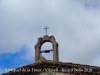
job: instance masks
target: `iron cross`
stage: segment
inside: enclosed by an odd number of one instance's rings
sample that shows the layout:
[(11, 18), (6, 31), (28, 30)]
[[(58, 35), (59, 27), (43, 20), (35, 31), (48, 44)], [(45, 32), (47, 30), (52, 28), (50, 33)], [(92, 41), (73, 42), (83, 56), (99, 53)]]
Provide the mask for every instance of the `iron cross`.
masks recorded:
[(49, 29), (49, 27), (45, 26), (45, 28), (44, 28), (46, 31), (46, 36), (47, 34), (47, 29)]

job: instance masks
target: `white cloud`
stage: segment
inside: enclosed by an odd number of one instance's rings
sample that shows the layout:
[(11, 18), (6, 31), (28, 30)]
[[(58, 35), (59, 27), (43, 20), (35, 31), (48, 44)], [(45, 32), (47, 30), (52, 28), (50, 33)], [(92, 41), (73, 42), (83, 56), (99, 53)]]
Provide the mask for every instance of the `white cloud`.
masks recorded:
[[(0, 14), (0, 37), (1, 35), (0, 42), (0, 54), (5, 53), (14, 53), (18, 51), (22, 45), (27, 45), (31, 48), (30, 49), (26, 56), (28, 56), (28, 58), (26, 59), (32, 58), (34, 54), (34, 45), (36, 44), (37, 40), (37, 38), (41, 36), (42, 37), (45, 33), (45, 31), (41, 29), (46, 25), (49, 26), (48, 34), (50, 35), (54, 35), (56, 39), (59, 44), (59, 48), (60, 60), (61, 61), (75, 62), (83, 64), (91, 64), (92, 61), (94, 61), (94, 63), (97, 56), (97, 52), (98, 54), (100, 52), (99, 48), (100, 42), (100, 34), (99, 36), (100, 30), (100, 20), (99, 22), (100, 16), (100, 10), (99, 12), (97, 8), (96, 11), (94, 8), (89, 10), (84, 9), (83, 5), (78, 2), (80, 1), (62, 0), (58, 0), (44, 1), (46, 0), (41, 1), (29, 0), (31, 1), (25, 0), (17, 0), (11, 1), (13, 0), (8, 1), (6, 0), (1, 2), (0, 10), (2, 11)], [(98, 60), (97, 58), (96, 62)]]

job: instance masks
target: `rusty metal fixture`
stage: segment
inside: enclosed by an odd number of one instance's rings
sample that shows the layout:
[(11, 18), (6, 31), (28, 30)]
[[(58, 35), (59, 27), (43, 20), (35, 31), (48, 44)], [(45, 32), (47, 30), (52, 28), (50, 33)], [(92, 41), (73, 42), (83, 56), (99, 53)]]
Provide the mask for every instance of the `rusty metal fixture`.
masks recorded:
[(43, 50), (39, 52), (42, 53), (49, 53), (54, 50)]

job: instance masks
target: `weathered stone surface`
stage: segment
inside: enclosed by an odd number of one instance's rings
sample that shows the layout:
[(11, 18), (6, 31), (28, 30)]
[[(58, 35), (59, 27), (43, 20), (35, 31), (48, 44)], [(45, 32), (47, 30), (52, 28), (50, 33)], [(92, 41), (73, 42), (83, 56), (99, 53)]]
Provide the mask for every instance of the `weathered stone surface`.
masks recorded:
[[(19, 73), (18, 71), (16, 72), (13, 71), (6, 73), (0, 75), (42, 75), (39, 73), (43, 73), (47, 71), (48, 70), (49, 71), (50, 70), (58, 72), (55, 74), (58, 75), (100, 75), (100, 67), (85, 65), (83, 65), (71, 63), (57, 62), (58, 61), (45, 60), (45, 61), (41, 61), (43, 62), (39, 61), (33, 64), (27, 65), (17, 69), (16, 70), (20, 69)], [(75, 71), (67, 71), (70, 69), (75, 69)], [(85, 71), (86, 68), (91, 69), (90, 71), (88, 70), (89, 71)], [(26, 72), (22, 70), (25, 69), (26, 69)], [(79, 70), (79, 71), (77, 71), (77, 68)], [(83, 69), (81, 70), (80, 70), (79, 69)], [(44, 60), (44, 58), (42, 59)], [(29, 70), (30, 68), (30, 72)]]
[(39, 60), (39, 62), (41, 62), (46, 61), (45, 57), (41, 56)]
[[(35, 46), (35, 62), (39, 61), (39, 60), (41, 56), (42, 51), (43, 52), (47, 53), (51, 51), (53, 51), (53, 60), (55, 61), (59, 61), (59, 56), (58, 47), (58, 43), (56, 41), (54, 36), (52, 36), (44, 35), (43, 39), (42, 37), (39, 37), (36, 45)], [(45, 50), (41, 51), (41, 46), (46, 42), (51, 42), (53, 47), (53, 49), (51, 50)]]

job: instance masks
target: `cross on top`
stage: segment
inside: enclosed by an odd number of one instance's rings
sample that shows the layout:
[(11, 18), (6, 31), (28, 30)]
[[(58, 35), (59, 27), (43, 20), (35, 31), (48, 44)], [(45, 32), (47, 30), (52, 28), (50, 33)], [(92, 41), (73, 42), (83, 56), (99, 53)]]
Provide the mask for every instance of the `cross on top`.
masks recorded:
[(46, 31), (46, 36), (47, 34), (47, 29), (49, 29), (49, 27), (45, 26), (45, 28), (44, 28)]

